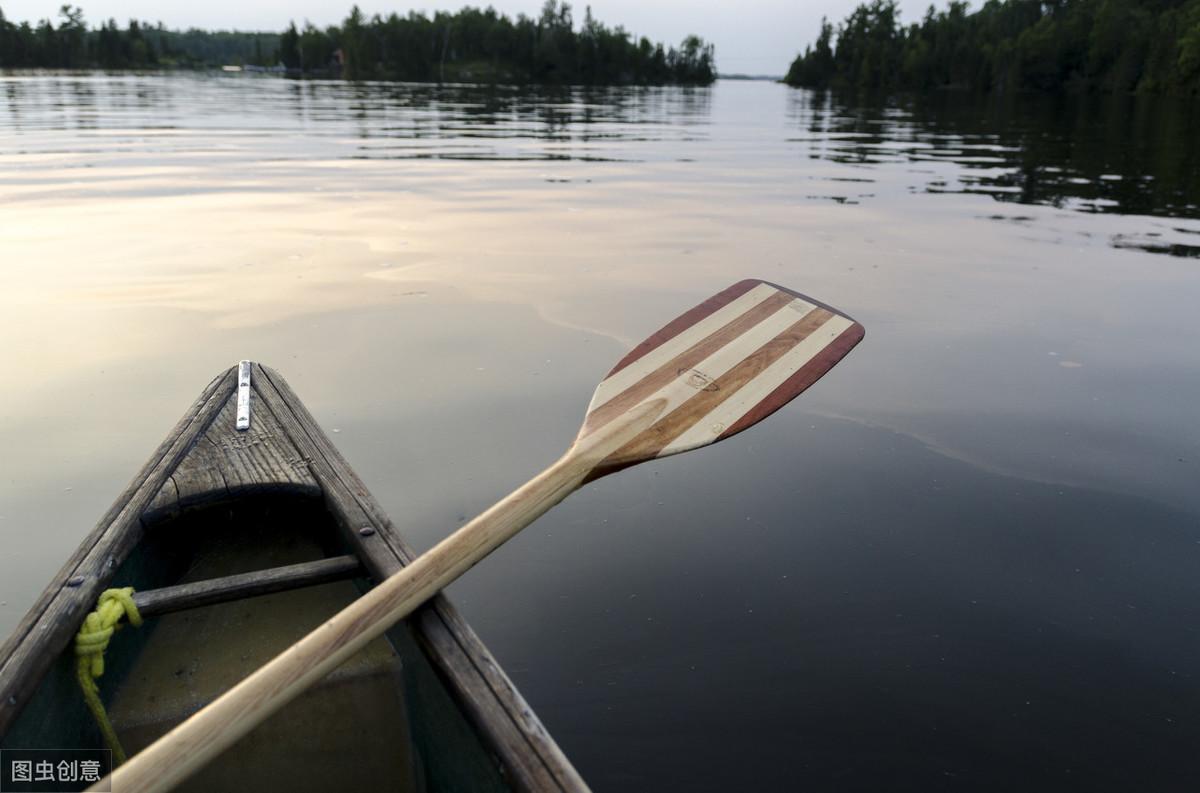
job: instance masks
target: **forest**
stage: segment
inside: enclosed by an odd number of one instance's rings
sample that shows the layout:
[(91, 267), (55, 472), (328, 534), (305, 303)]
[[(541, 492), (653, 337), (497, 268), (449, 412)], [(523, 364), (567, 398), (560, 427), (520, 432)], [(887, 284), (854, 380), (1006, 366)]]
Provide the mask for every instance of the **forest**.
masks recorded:
[(356, 5), (341, 25), (322, 28), (307, 23), (300, 29), (294, 23), (279, 34), (196, 30), (174, 31), (132, 19), (123, 29), (111, 18), (96, 27), (89, 26), (80, 7), (61, 6), (57, 24), (46, 18), (35, 24), (9, 22), (0, 8), (0, 68), (109, 69), (197, 68), (232, 65), (314, 75), (364, 79), (571, 84), (710, 84), (716, 77), (714, 47), (695, 36), (686, 36), (678, 48), (634, 37), (621, 27), (611, 28), (593, 18), (589, 7), (577, 28), (570, 3), (547, 0), (537, 19), (519, 14), (515, 20), (494, 10), (466, 7), (454, 13), (365, 16)]
[(874, 91), (956, 89), (980, 92), (1079, 92), (1195, 95), (1200, 92), (1200, 0), (989, 0), (973, 13), (966, 2), (953, 1), (941, 12), (931, 6), (920, 22), (904, 25), (894, 0), (875, 0), (860, 6), (835, 28), (824, 19), (818, 39), (792, 62), (785, 81), (794, 86)]
[(269, 66), (278, 47), (279, 34), (196, 30), (178, 31), (168, 30), (160, 23), (154, 24), (131, 19), (123, 29), (112, 19), (103, 22), (97, 27), (89, 27), (81, 8), (65, 5), (60, 8), (57, 26), (50, 19), (42, 19), (35, 25), (25, 22), (17, 24), (8, 20), (0, 7), (0, 68), (84, 69), (88, 68), (111, 69), (199, 68), (229, 64)]

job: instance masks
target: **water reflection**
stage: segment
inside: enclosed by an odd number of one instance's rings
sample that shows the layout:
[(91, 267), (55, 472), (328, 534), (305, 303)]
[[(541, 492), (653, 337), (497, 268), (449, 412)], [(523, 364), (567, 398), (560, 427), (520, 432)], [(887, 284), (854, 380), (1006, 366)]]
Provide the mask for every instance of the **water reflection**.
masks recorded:
[(767, 83), (721, 82), (711, 89), (556, 90), (314, 82), (196, 75), (19, 75), (0, 78), (0, 449), (0, 636), (8, 631), (211, 375), (242, 357), (279, 367), (413, 543), (425, 548), (553, 459), (572, 436), (598, 376), (667, 318), (744, 276), (770, 277), (852, 312), (870, 331), (853, 356), (763, 428), (711, 449), (601, 481), (549, 514), (457, 584), (452, 594), (596, 790), (926, 790), (954, 777), (971, 790), (1169, 788), (1196, 777), (1198, 683), (1200, 564), (1195, 296), (1200, 286), (1192, 143), (1163, 115), (1174, 149), (1120, 152), (1139, 122), (1095, 129), (1085, 110), (1061, 123), (1019, 105), (985, 123), (989, 108), (856, 105)]
[[(6, 101), (0, 112), (0, 134), (11, 135), (19, 155), (133, 153), (206, 155), (247, 160), (382, 159), (604, 162), (693, 161), (698, 147), (711, 142), (714, 89), (486, 86), (286, 80), (252, 75), (163, 78), (157, 75), (11, 75), (0, 79)], [(865, 185), (894, 182), (911, 192), (981, 194), (1006, 203), (1043, 205), (1073, 211), (1200, 220), (1200, 152), (1193, 133), (1200, 115), (1194, 103), (1135, 97), (1003, 97), (988, 99), (951, 94), (875, 103), (804, 91), (787, 91), (788, 145), (809, 157), (845, 166), (844, 173), (827, 175), (830, 190), (804, 193), (803, 199), (857, 205), (878, 195)], [(1181, 256), (1200, 256), (1190, 225), (1144, 235), (1121, 233), (1111, 241), (1117, 247)], [(75, 134), (90, 142), (81, 152)], [(37, 162), (7, 162), (16, 169)]]
[[(932, 193), (977, 193), (1006, 203), (1037, 204), (1091, 213), (1133, 214), (1200, 219), (1200, 152), (1194, 132), (1200, 120), (1200, 111), (1194, 102), (1146, 97), (1068, 97), (1012, 96), (985, 98), (946, 93), (885, 104), (840, 98), (830, 94), (797, 91), (790, 94), (789, 116), (806, 135), (791, 139), (807, 146), (811, 156), (866, 169), (906, 166), (911, 190)], [(1132, 239), (1121, 234), (1112, 245), (1180, 256), (1200, 256), (1195, 240)], [(1020, 219), (998, 214), (998, 220)]]
[[(8, 101), (0, 113), (0, 134), (30, 135), (43, 132), (97, 129), (97, 117), (102, 115), (113, 145), (136, 144), (134, 137), (152, 130), (176, 130), (167, 144), (169, 151), (196, 150), (189, 139), (237, 130), (240, 137), (302, 135), (309, 143), (324, 140), (330, 157), (516, 160), (566, 160), (601, 161), (627, 158), (616, 151), (629, 142), (677, 142), (695, 139), (709, 119), (711, 88), (520, 87), (324, 81), (287, 81), (269, 77), (191, 76), (167, 80), (153, 75), (13, 75), (2, 79)], [(49, 145), (26, 139), (23, 153), (58, 151)], [(311, 150), (283, 152), (282, 156), (311, 156)], [(188, 100), (179, 105), (181, 86)]]

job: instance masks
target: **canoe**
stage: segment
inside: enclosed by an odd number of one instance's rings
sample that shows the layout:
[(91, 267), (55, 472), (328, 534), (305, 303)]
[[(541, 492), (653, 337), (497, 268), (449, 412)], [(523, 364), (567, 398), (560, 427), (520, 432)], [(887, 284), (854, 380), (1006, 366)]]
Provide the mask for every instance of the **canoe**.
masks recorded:
[[(244, 362), (214, 379), (49, 585), (0, 651), (0, 749), (101, 749), (106, 745), (80, 691), (74, 643), (82, 622), (105, 589), (130, 586), (143, 624), (117, 630), (105, 652), (99, 693), (117, 736), (131, 756), (415, 557), (413, 552), (280, 375), (268, 367)], [(179, 789), (200, 791), (220, 790), (587, 791), (586, 785), (482, 642), (441, 594), (341, 666), (306, 695), (286, 706)]]

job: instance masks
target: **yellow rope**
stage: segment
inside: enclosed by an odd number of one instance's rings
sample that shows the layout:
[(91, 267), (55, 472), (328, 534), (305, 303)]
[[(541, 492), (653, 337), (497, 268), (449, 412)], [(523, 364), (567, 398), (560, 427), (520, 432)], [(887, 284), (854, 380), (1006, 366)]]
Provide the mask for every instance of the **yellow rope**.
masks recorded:
[(99, 597), (96, 610), (88, 614), (75, 639), (75, 653), (78, 657), (77, 675), (86, 704), (94, 717), (107, 745), (113, 754), (114, 766), (126, 761), (126, 755), (112, 726), (100, 696), (96, 681), (104, 672), (104, 651), (123, 617), (128, 617), (129, 623), (136, 627), (142, 625), (142, 619), (132, 598), (134, 591), (132, 587), (105, 590)]

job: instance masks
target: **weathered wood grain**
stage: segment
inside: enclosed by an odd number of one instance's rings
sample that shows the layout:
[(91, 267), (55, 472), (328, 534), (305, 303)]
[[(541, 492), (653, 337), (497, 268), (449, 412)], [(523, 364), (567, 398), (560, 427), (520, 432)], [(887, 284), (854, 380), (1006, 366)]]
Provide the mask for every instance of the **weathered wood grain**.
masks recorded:
[(178, 516), (180, 510), (178, 489), (172, 477), (168, 477), (143, 513), (142, 520), (145, 526)]
[[(268, 410), (252, 410), (250, 427), (243, 431), (233, 431), (236, 418), (236, 401), (231, 399), (204, 435), (229, 492), (235, 495), (290, 486), (296, 490), (318, 495), (320, 488), (308, 469), (308, 460), (300, 454), (273, 413)], [(252, 386), (252, 406), (259, 407), (256, 391)]]
[(0, 734), (4, 733), (41, 682), (46, 671), (70, 643), (84, 614), (93, 607), (100, 592), (109, 585), (112, 574), (142, 537), (141, 515), (160, 490), (163, 484), (234, 391), (236, 373), (231, 369), (214, 379), (150, 457), (148, 461), (83, 541), (0, 649)]
[[(444, 596), (439, 595), (410, 618), (417, 635), (462, 708), (502, 762), (517, 790), (575, 793), (589, 789), (483, 643)], [(311, 460), (312, 475), (320, 482), (331, 510), (340, 517), (347, 540), (360, 550), (362, 561), (376, 581), (385, 580), (417, 557), (396, 528), (285, 381), (275, 370), (256, 365), (253, 376), (260, 404), (271, 410), (302, 454)]]
[[(236, 366), (213, 381), (69, 561), (0, 652), (0, 689), (5, 707), (0, 708), (0, 735), (19, 712), (52, 661), (66, 651), (82, 617), (132, 548), (159, 523), (189, 509), (257, 493), (283, 490), (323, 498), (359, 556), (312, 563), (314, 571), (266, 571), (136, 594), (144, 616), (277, 590), (312, 575), (345, 577), (351, 565), (382, 581), (416, 558), (395, 527), (277, 372), (254, 366), (253, 409), (250, 430), (236, 433)], [(409, 623), (461, 709), (504, 768), (515, 790), (585, 792), (587, 787), (477, 636), (444, 597), (438, 596)], [(77, 586), (64, 586), (68, 580), (83, 578)]]
[[(132, 793), (163, 793), (230, 746), (366, 644), (412, 614), (468, 569), (592, 478), (635, 463), (705, 446), (731, 435), (730, 427), (744, 428), (744, 417), (758, 413), (768, 399), (789, 400), (814, 381), (805, 373), (819, 370), (818, 377), (836, 362), (829, 351), (843, 355), (862, 337), (861, 326), (845, 315), (772, 284), (751, 279), (735, 285), (671, 322), (639, 348), (645, 352), (623, 360), (597, 387), (580, 433), (558, 461), (386, 579), (115, 771), (112, 780)], [(343, 526), (353, 543), (352, 510), (369, 512), (370, 496), (330, 448), (309, 454), (311, 470), (327, 495), (346, 490)], [(281, 385), (276, 419), (291, 424)], [(322, 436), (314, 421), (307, 433), (314, 446)], [(358, 536), (374, 536), (378, 530), (360, 526)], [(795, 384), (804, 386), (782, 396), (779, 389)], [(305, 440), (293, 433), (293, 441), (303, 449)], [(366, 554), (373, 543), (361, 543)]]
[(405, 619), (476, 563), (574, 491), (607, 456), (650, 426), (665, 410), (665, 399), (644, 402), (623, 418), (576, 441), (558, 461), (345, 608), (115, 770), (109, 782), (126, 793), (165, 793), (231, 746), (280, 709), (400, 621)]
[(289, 492), (316, 497), (320, 497), (320, 487), (308, 470), (307, 461), (297, 450), (271, 412), (266, 410), (252, 411), (250, 427), (243, 431), (235, 431), (236, 398), (229, 398), (145, 512), (145, 523), (151, 525), (178, 515), (181, 510), (266, 492)]
[(141, 616), (145, 618), (216, 604), (352, 578), (364, 572), (357, 556), (334, 557), (188, 583), (135, 593), (133, 599)]

